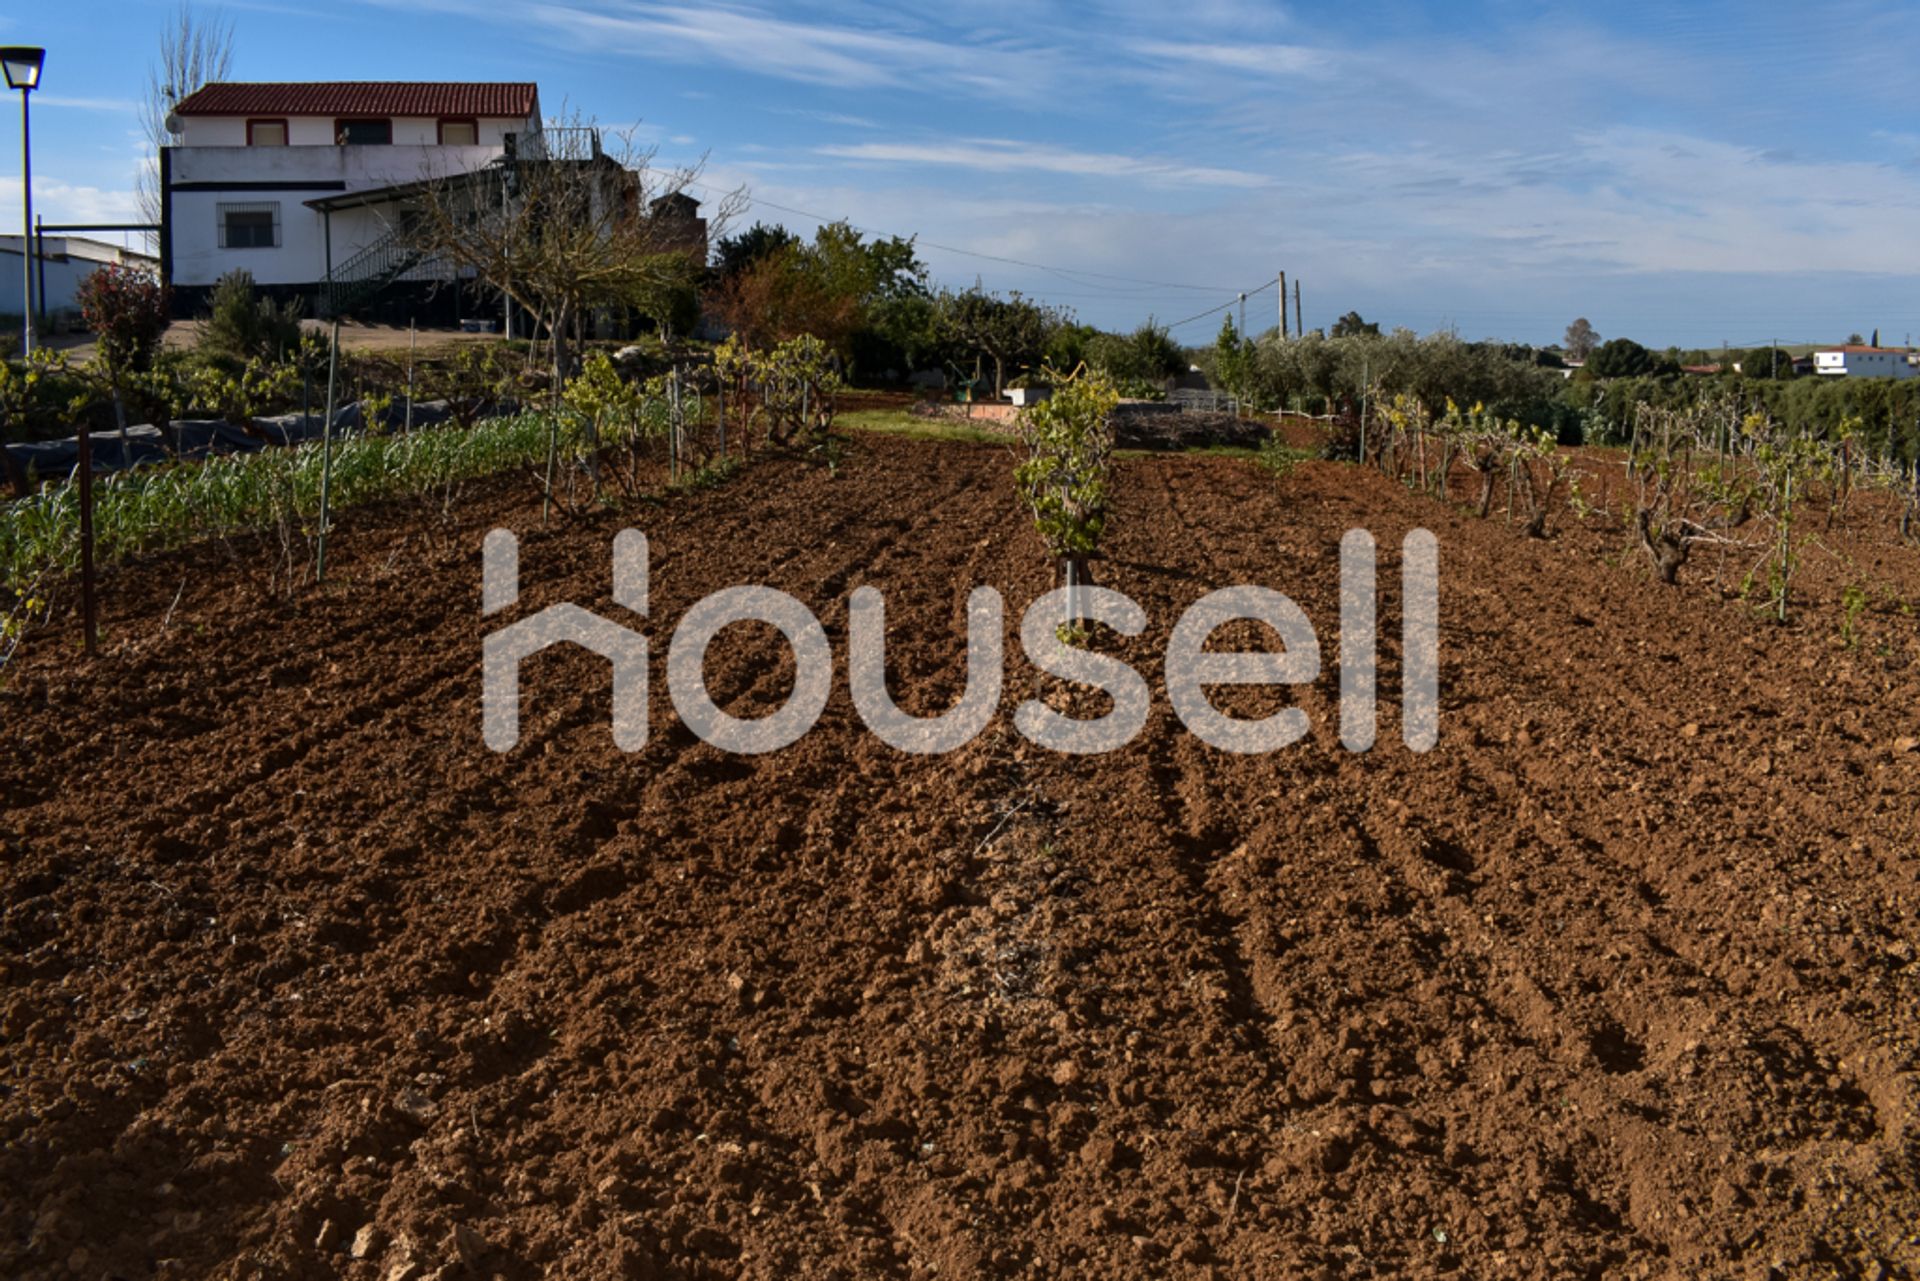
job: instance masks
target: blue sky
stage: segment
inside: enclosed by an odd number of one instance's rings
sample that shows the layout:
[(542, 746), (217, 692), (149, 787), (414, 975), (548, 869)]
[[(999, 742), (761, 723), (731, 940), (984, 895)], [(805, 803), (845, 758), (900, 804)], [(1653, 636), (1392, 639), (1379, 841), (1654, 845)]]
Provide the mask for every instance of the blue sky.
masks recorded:
[[(1582, 314), (1601, 332), (1659, 345), (1831, 340), (1878, 327), (1889, 342), (1920, 329), (1920, 120), (1914, 119), (1911, 7), (1867, 0), (1790, 4), (1256, 3), (1202, 0), (1181, 4), (968, 0), (905, 7), (841, 0), (771, 5), (630, 0), (227, 0), (239, 79), (537, 79), (550, 114), (565, 104), (659, 147), (663, 160), (705, 159), (713, 188), (747, 185), (756, 216), (809, 230), (801, 209), (920, 239), (940, 280), (1036, 293), (1111, 328), (1184, 319), (1286, 272), (1302, 281), (1310, 328), (1352, 308), (1386, 324), (1546, 343)], [(128, 217), (142, 153), (134, 107), (171, 0), (73, 0), (7, 7), (0, 39), (50, 48), (43, 90), (35, 98), (36, 202), (49, 220)], [(7, 104), (0, 130), (0, 227), (19, 206), (17, 106)], [(1272, 324), (1272, 290), (1249, 302), (1250, 319)], [(1187, 342), (1210, 338), (1217, 316), (1176, 331)]]

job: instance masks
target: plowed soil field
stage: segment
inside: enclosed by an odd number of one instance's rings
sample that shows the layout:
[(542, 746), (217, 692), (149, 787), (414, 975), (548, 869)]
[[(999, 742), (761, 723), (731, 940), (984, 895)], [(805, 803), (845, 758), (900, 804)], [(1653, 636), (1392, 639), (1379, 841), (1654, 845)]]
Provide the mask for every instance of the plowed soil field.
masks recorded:
[[(1118, 753), (1070, 758), (1029, 745), (1011, 726), (1023, 697), (1099, 714), (1105, 698), (1038, 673), (1019, 652), (1019, 612), (1052, 581), (1000, 448), (858, 437), (838, 468), (763, 459), (722, 487), (546, 531), (523, 481), (480, 488), (430, 537), (409, 510), (352, 513), (329, 556), (338, 576), (287, 601), (219, 547), (130, 566), (108, 582), (104, 656), (83, 663), (70, 624), (37, 639), (0, 694), (0, 1276), (53, 1278), (1542, 1277), (1913, 1277), (1920, 1269), (1920, 675), (1910, 613), (1920, 570), (1884, 529), (1846, 535), (1888, 590), (1850, 649), (1833, 638), (1838, 577), (1810, 580), (1806, 622), (1782, 630), (1699, 582), (1662, 590), (1613, 534), (1575, 529), (1538, 543), (1351, 466), (1307, 462), (1280, 477), (1242, 460), (1177, 456), (1123, 462), (1102, 579), (1144, 606), (1147, 632), (1093, 642), (1137, 667), (1156, 696), (1145, 732)], [(791, 748), (759, 757), (722, 755), (679, 725), (664, 687), (666, 638), (693, 601), (743, 582), (783, 588), (815, 609), (836, 646), (836, 687), (820, 724)], [(1166, 635), (1187, 603), (1238, 582), (1286, 591), (1319, 628), (1323, 673), (1311, 686), (1220, 695), (1244, 713), (1279, 698), (1309, 713), (1309, 738), (1265, 757), (1216, 752), (1177, 722), (1160, 681)], [(480, 737), (480, 642), (490, 627), (561, 600), (611, 616), (610, 541), (630, 523), (651, 538), (652, 723), (644, 751), (614, 748), (606, 663), (569, 647), (528, 663), (521, 745), (498, 755)], [(963, 687), (967, 590), (993, 585), (1008, 601), (1006, 693), (989, 729), (951, 757), (904, 756), (865, 730), (844, 687), (846, 596), (863, 583), (885, 591), (895, 688), (909, 711), (940, 711)], [(1374, 751), (1343, 751), (1336, 718), (1339, 537), (1361, 526), (1381, 547), (1382, 729)], [(1420, 755), (1399, 744), (1397, 547), (1414, 526), (1439, 535), (1442, 711), (1438, 746)], [(706, 663), (714, 698), (738, 716), (776, 709), (793, 674), (776, 632), (749, 625), (724, 632)], [(522, 532), (520, 606), (481, 618), (479, 540), (496, 524)]]

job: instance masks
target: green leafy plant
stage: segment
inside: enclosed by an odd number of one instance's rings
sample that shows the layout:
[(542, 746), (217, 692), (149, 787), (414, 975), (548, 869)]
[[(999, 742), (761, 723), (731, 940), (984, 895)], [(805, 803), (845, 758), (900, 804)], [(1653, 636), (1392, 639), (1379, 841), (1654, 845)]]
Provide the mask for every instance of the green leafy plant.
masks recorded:
[(301, 376), (298, 366), (288, 361), (255, 358), (247, 360), (237, 371), (230, 371), (218, 364), (204, 363), (193, 367), (188, 376), (188, 393), (194, 405), (214, 411), (231, 424), (244, 427), (253, 419), (292, 399), (300, 390)]
[(763, 388), (769, 441), (776, 444), (797, 444), (810, 449), (819, 445), (830, 434), (834, 418), (836, 397), (844, 386), (826, 343), (810, 335), (803, 335), (780, 344), (759, 358), (755, 372)]
[(469, 429), (486, 414), (495, 411), (515, 397), (517, 373), (503, 346), (493, 343), (476, 343), (459, 346), (442, 361), (423, 367), (420, 381), (425, 399), (443, 399), (456, 423)]
[(1239, 402), (1246, 402), (1254, 396), (1255, 362), (1255, 347), (1240, 335), (1232, 317), (1225, 316), (1216, 339), (1213, 355), (1213, 376), (1225, 390)]
[(1084, 370), (1073, 376), (1052, 375), (1053, 396), (1022, 411), (1015, 422), (1025, 457), (1015, 467), (1015, 483), (1050, 554), (1058, 560), (1059, 586), (1074, 587), (1092, 582), (1086, 566), (1096, 554), (1106, 526), (1114, 431), (1111, 417), (1120, 397), (1104, 374)]
[(1313, 456), (1312, 451), (1299, 449), (1286, 445), (1279, 436), (1270, 434), (1261, 442), (1256, 458), (1260, 465), (1279, 477), (1287, 476), (1303, 461)]
[(1741, 429), (1750, 441), (1761, 500), (1774, 528), (1758, 570), (1764, 570), (1768, 593), (1765, 605), (1779, 623), (1788, 621), (1792, 584), (1801, 562), (1802, 539), (1797, 533), (1799, 511), (1816, 481), (1832, 485), (1836, 477), (1836, 460), (1823, 443), (1810, 437), (1786, 432), (1765, 414), (1757, 411), (1744, 418)]
[(1870, 602), (1868, 591), (1864, 585), (1856, 581), (1847, 584), (1842, 593), (1841, 608), (1840, 639), (1843, 647), (1850, 649), (1857, 647), (1859, 639), (1858, 623)]
[[(607, 446), (626, 450), (627, 467), (614, 469), (613, 475), (630, 497), (640, 492), (639, 445), (646, 439), (664, 434), (672, 426), (666, 410), (668, 390), (665, 377), (652, 380), (644, 387), (623, 377), (604, 351), (595, 351), (586, 358), (579, 373), (565, 384), (561, 407), (578, 431), (586, 451), (590, 474), (598, 479), (600, 453)], [(558, 414), (549, 447), (557, 451), (560, 439)], [(547, 484), (551, 491), (555, 460), (550, 452)]]
[(1581, 481), (1553, 434), (1509, 420), (1507, 426), (1513, 443), (1510, 455), (1510, 476), (1524, 502), (1527, 515), (1521, 530), (1530, 538), (1548, 537), (1551, 513), (1563, 492), (1576, 515), (1585, 509), (1581, 494)]

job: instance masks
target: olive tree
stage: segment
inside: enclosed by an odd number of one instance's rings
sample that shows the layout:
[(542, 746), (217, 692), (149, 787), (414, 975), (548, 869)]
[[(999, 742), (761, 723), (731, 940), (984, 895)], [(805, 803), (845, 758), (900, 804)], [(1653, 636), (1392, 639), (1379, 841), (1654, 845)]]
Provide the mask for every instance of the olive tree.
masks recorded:
[(1017, 368), (1033, 364), (1041, 358), (1050, 337), (1062, 320), (1056, 312), (1015, 292), (1005, 297), (988, 292), (978, 285), (962, 293), (945, 295), (940, 302), (941, 326), (955, 346), (989, 360), (994, 370), (993, 386), (996, 399), (1005, 388), (1009, 366)]

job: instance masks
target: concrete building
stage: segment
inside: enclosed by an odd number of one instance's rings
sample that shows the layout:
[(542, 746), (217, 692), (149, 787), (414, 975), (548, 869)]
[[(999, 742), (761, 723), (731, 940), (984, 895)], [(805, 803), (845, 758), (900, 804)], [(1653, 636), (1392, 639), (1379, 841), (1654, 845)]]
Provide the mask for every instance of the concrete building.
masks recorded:
[[(36, 265), (36, 294), (40, 296), (40, 311), (56, 324), (78, 311), (74, 293), (82, 279), (103, 266), (115, 263), (157, 272), (160, 260), (145, 252), (86, 237), (62, 234), (41, 236)], [(24, 311), (23, 237), (17, 234), (0, 236), (0, 314), (19, 317)]]
[(1870, 345), (1848, 344), (1813, 352), (1813, 370), (1817, 375), (1831, 376), (1909, 378), (1920, 376), (1920, 354), (1904, 348), (1875, 347)]

